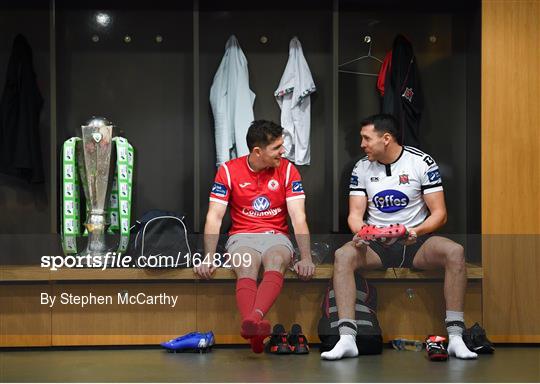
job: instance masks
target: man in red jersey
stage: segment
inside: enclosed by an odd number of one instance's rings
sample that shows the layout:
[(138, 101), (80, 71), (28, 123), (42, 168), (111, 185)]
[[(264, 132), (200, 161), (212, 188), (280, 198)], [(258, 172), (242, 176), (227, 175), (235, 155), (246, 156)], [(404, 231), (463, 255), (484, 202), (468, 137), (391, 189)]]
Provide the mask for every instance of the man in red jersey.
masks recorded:
[[(284, 152), (283, 143), (283, 127), (269, 121), (259, 120), (252, 123), (247, 134), (247, 144), (250, 151), (249, 155), (223, 163), (218, 170), (210, 195), (210, 201), (204, 229), (205, 254), (211, 258), (215, 252), (223, 217), (229, 204), (232, 223), (226, 247), (234, 261), (234, 255), (243, 255), (241, 266), (233, 265), (237, 278), (236, 291), (237, 305), (242, 318), (241, 335), (250, 341), (253, 351), (259, 353), (263, 351), (263, 339), (271, 333), (271, 325), (264, 317), (280, 293), (283, 283), (283, 275), (293, 256), (293, 247), (288, 236), (287, 213), (290, 217), (300, 252), (300, 261), (293, 266), (300, 279), (308, 280), (316, 270), (311, 257), (309, 233), (305, 212), (305, 196), (299, 172), (292, 163), (281, 157)], [(203, 263), (193, 269), (201, 278), (211, 279), (216, 266), (211, 263)], [(264, 269), (263, 279), (257, 288), (257, 278), (261, 264)]]

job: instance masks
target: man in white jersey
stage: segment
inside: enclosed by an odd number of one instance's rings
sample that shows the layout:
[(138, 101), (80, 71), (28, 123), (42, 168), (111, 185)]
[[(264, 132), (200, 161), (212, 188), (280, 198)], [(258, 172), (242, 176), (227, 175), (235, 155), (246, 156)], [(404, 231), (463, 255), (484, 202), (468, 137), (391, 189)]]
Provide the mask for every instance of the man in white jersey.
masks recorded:
[[(372, 116), (361, 123), (361, 147), (367, 156), (357, 162), (351, 175), (348, 224), (355, 237), (335, 252), (333, 283), (338, 311), (340, 339), (332, 350), (321, 354), (321, 358), (331, 360), (357, 356), (355, 309), (356, 293), (354, 271), (358, 269), (371, 269), (383, 267), (413, 267), (420, 270), (445, 268), (444, 292), (446, 303), (446, 324), (449, 336), (448, 354), (464, 359), (477, 358), (476, 353), (469, 351), (462, 339), (464, 324), (463, 311), (465, 290), (467, 281), (463, 247), (451, 240), (431, 234), (446, 223), (447, 215), (441, 177), (437, 164), (432, 157), (413, 147), (403, 146), (396, 140), (399, 136), (397, 119), (390, 115), (383, 114)], [(408, 231), (408, 238), (392, 244), (376, 242), (364, 243), (357, 234), (364, 224), (387, 225), (397, 223), (405, 225)]]

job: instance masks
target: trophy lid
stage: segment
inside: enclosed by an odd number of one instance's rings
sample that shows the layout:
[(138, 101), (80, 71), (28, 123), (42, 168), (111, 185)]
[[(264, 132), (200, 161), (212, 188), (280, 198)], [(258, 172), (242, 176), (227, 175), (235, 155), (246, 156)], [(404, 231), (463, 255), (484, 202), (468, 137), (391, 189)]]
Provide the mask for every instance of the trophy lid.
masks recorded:
[(114, 126), (112, 122), (110, 122), (107, 118), (103, 117), (99, 117), (93, 116), (82, 126), (89, 127), (93, 127), (97, 128), (107, 126)]

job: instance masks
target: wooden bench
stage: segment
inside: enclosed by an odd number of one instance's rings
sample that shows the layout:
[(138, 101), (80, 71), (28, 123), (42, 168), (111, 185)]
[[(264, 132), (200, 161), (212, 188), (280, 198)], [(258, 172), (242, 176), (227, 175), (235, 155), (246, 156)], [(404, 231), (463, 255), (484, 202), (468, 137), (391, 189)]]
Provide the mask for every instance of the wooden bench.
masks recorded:
[[(213, 280), (198, 280), (190, 269), (63, 269), (54, 271), (34, 266), (1, 266), (0, 274), (0, 346), (141, 345), (154, 344), (194, 330), (214, 331), (218, 344), (245, 343), (238, 331), (240, 320), (236, 307), (233, 270), (218, 269)], [(397, 337), (422, 338), (429, 333), (444, 334), (443, 271), (419, 271), (402, 268), (368, 271), (363, 274), (378, 289), (378, 317), (386, 340)], [(332, 265), (319, 265), (313, 280), (306, 282), (300, 281), (293, 272), (286, 272), (286, 282), (278, 299), (266, 317), (273, 323), (280, 322), (288, 329), (294, 323), (301, 324), (310, 342), (318, 342), (317, 324), (321, 314), (321, 304), (333, 270)], [(167, 294), (178, 296), (178, 304), (174, 308), (164, 305), (138, 305), (112, 304), (82, 308), (72, 305), (56, 305), (51, 308), (40, 303), (40, 296), (44, 293), (58, 296), (64, 292), (85, 296), (90, 292), (96, 295), (116, 295), (120, 292), (144, 292), (149, 295)], [(465, 315), (467, 323), (482, 322), (481, 311), (482, 267), (468, 264), (467, 271), (469, 282), (466, 295)]]
[[(201, 281), (194, 274), (191, 269), (149, 269), (127, 268), (108, 268), (104, 270), (85, 268), (64, 268), (54, 271), (36, 266), (12, 266), (0, 266), (0, 282), (17, 281), (61, 281), (84, 280), (182, 280)], [(441, 270), (427, 271), (422, 271), (409, 268), (388, 268), (361, 272), (366, 279), (442, 279), (445, 272)], [(327, 280), (332, 277), (333, 267), (330, 263), (317, 266), (313, 280)], [(467, 278), (476, 280), (482, 279), (483, 274), (481, 265), (467, 263)], [(235, 275), (232, 270), (218, 267), (212, 280), (235, 280)], [(296, 273), (287, 270), (285, 277), (288, 281), (297, 279)]]

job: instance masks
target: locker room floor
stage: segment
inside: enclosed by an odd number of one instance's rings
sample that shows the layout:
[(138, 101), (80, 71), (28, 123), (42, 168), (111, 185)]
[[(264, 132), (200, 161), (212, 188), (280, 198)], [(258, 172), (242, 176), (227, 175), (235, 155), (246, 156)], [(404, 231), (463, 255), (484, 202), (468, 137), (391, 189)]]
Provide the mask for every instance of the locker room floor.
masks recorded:
[(452, 359), (447, 362), (431, 362), (426, 359), (425, 352), (398, 351), (388, 348), (380, 356), (365, 356), (333, 362), (321, 361), (316, 346), (309, 355), (299, 356), (289, 355), (279, 356), (262, 354), (257, 356), (245, 347), (215, 347), (211, 353), (203, 354), (192, 353), (172, 354), (156, 348), (90, 349), (0, 349), (0, 382), (227, 382), (231, 381), (238, 382), (540, 382), (540, 346), (498, 346), (494, 355), (481, 355), (477, 361), (463, 361)]

